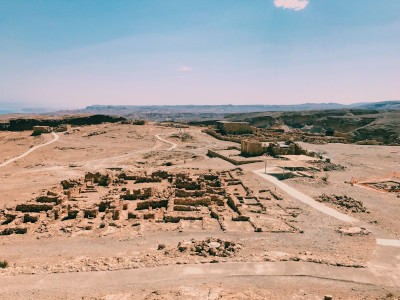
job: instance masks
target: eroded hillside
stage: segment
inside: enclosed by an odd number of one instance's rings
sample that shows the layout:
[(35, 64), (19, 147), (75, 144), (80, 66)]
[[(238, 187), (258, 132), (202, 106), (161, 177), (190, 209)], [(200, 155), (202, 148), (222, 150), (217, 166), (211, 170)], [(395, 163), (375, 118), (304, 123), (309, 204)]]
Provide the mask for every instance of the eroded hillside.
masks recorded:
[(273, 126), (287, 126), (291, 129), (299, 129), (305, 132), (322, 133), (329, 135), (344, 137), (350, 142), (356, 142), (376, 140), (378, 143), (389, 144), (400, 144), (400, 111), (395, 111), (383, 112), (370, 110), (350, 109), (342, 109), (340, 110), (306, 111), (298, 112), (265, 112), (255, 113), (233, 114), (226, 117), (225, 119), (231, 121), (245, 121), (256, 127), (263, 128), (267, 128)]

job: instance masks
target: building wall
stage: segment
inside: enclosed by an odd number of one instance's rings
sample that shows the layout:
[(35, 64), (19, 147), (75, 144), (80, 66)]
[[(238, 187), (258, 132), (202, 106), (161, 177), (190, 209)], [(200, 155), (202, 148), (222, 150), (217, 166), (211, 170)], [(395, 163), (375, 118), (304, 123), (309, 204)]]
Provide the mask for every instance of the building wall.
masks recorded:
[(247, 156), (257, 156), (261, 155), (265, 153), (265, 150), (261, 142), (257, 141), (254, 141), (242, 140), (241, 145), (241, 154)]
[(253, 131), (252, 127), (247, 123), (243, 122), (239, 123), (231, 122), (226, 123), (222, 122), (221, 123), (217, 123), (218, 128), (220, 129), (223, 134), (241, 134), (252, 133)]
[(54, 129), (57, 132), (64, 132), (70, 130), (70, 127), (72, 127), (68, 124), (61, 124)]
[(49, 126), (34, 126), (33, 129), (33, 131), (35, 134), (40, 133), (47, 133), (51, 132), (51, 130)]

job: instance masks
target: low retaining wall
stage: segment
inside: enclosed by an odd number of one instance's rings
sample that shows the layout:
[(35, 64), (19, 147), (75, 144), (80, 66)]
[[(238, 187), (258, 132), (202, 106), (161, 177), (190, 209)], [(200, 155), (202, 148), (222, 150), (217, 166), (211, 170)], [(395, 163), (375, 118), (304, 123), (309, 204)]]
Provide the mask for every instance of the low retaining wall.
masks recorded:
[(217, 152), (210, 150), (208, 150), (208, 154), (206, 154), (210, 157), (217, 157), (227, 161), (235, 165), (240, 165), (247, 164), (251, 163), (262, 162), (262, 160), (253, 160), (239, 161), (223, 155)]

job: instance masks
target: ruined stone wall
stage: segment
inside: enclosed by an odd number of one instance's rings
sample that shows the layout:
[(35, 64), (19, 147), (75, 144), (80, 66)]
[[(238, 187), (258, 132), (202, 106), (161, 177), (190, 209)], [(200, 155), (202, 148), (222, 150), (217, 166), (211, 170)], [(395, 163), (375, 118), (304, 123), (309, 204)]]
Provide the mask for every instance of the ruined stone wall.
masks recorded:
[(204, 130), (204, 132), (220, 140), (229, 141), (237, 143), (241, 143), (241, 139), (240, 137), (224, 136), (219, 133), (217, 133), (214, 129), (210, 128)]
[(215, 151), (213, 151), (209, 149), (207, 155), (210, 157), (217, 157), (227, 161), (235, 165), (239, 165), (251, 163), (258, 162), (262, 161), (260, 160), (247, 160), (239, 161), (231, 158), (227, 156), (225, 156)]
[(263, 154), (264, 153), (264, 149), (261, 142), (257, 141), (254, 141), (242, 140), (241, 145), (241, 154), (245, 156), (258, 156)]
[(49, 133), (51, 132), (51, 130), (49, 126), (34, 126), (33, 128), (33, 132), (34, 134)]
[(243, 122), (238, 123), (234, 122), (230, 122), (226, 123), (218, 123), (218, 127), (223, 134), (242, 134), (251, 133), (254, 131), (252, 127), (247, 123)]
[(61, 124), (57, 126), (54, 130), (54, 131), (59, 132), (64, 132), (70, 130), (71, 126), (68, 124)]
[(292, 142), (287, 146), (289, 147), (281, 147), (279, 144), (275, 143), (270, 143), (266, 149), (266, 151), (269, 155), (273, 156), (284, 155), (305, 155), (315, 157), (318, 155), (314, 152), (310, 152), (300, 147), (297, 143)]
[(175, 198), (174, 200), (174, 204), (177, 205), (183, 205), (196, 206), (198, 205), (207, 206), (211, 205), (211, 198), (206, 196), (207, 197), (197, 198)]

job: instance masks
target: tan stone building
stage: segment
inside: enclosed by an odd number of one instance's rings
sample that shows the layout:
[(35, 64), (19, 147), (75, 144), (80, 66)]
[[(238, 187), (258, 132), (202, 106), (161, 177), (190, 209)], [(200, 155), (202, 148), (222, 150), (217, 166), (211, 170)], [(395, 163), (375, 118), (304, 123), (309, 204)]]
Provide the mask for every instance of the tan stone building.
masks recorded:
[(251, 126), (250, 126), (248, 122), (234, 122), (222, 121), (218, 121), (217, 124), (218, 129), (219, 129), (222, 134), (240, 134), (253, 133), (255, 129)]
[(242, 140), (241, 143), (241, 154), (245, 156), (258, 156), (264, 154), (266, 151), (266, 147), (261, 142), (253, 140), (254, 141), (246, 140)]
[(51, 132), (51, 128), (48, 126), (34, 126), (33, 129), (33, 134), (36, 135), (44, 133), (49, 133)]
[(61, 124), (54, 129), (57, 132), (64, 132), (70, 130), (71, 126), (72, 125), (66, 124)]

